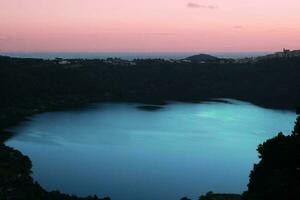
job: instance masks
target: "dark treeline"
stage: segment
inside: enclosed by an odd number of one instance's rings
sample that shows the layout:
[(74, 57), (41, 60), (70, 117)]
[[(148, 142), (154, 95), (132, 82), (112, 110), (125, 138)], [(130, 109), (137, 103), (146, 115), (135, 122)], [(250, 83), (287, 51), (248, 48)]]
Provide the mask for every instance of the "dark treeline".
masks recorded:
[(256, 63), (228, 64), (174, 63), (162, 60), (135, 60), (135, 65), (131, 65), (124, 61), (120, 61), (116, 64), (106, 62), (102, 60), (69, 60), (70, 63), (62, 65), (55, 61), (36, 59), (27, 59), (0, 57), (0, 89), (1, 93), (0, 106), (0, 118), (2, 127), (7, 126), (12, 121), (16, 121), (21, 117), (40, 112), (69, 107), (91, 102), (110, 101), (129, 101), (159, 104), (169, 100), (187, 101), (196, 102), (213, 98), (233, 98), (251, 102), (266, 107), (282, 109), (293, 109), (300, 101), (300, 58), (273, 59), (260, 61)]

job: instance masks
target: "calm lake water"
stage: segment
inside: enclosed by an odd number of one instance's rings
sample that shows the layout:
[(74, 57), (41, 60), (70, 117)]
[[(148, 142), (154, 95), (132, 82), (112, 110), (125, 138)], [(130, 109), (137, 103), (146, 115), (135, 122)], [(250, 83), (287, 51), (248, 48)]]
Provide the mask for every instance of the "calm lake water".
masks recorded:
[(291, 132), (296, 117), (295, 113), (261, 108), (244, 102), (234, 101), (229, 104), (218, 102), (206, 102), (197, 104), (183, 103), (172, 103), (155, 110), (139, 108), (140, 104), (132, 104), (120, 103), (95, 105), (79, 111), (46, 113), (35, 116), (30, 120), (11, 130), (18, 134), (5, 143), (17, 149), (30, 157), (33, 163), (33, 176), (46, 190), (57, 190), (81, 196), (91, 194), (96, 194), (100, 196), (109, 196), (114, 200), (176, 200), (187, 195), (195, 200), (200, 195), (209, 191), (220, 192), (240, 193), (246, 189), (249, 173), (254, 163), (258, 161), (256, 149), (258, 144), (282, 131), (287, 134)]

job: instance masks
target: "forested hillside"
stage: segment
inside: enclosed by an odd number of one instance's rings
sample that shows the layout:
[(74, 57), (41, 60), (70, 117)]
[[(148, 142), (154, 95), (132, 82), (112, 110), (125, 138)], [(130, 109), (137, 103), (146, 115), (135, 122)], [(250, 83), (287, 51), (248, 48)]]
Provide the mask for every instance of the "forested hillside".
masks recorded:
[(68, 64), (62, 65), (55, 61), (34, 59), (23, 59), (4, 57), (0, 57), (0, 85), (1, 97), (0, 108), (1, 112), (0, 116), (3, 127), (15, 118), (43, 111), (69, 107), (91, 102), (110, 101), (130, 101), (154, 103), (160, 104), (168, 100), (189, 101), (199, 101), (211, 98), (232, 98), (251, 102), (266, 107), (282, 109), (294, 109), (300, 101), (300, 58), (272, 59), (256, 63), (234, 64), (220, 64), (174, 63), (162, 60), (136, 60), (134, 65), (130, 65), (126, 62), (121, 61), (117, 64), (112, 64), (99, 60), (70, 60)]

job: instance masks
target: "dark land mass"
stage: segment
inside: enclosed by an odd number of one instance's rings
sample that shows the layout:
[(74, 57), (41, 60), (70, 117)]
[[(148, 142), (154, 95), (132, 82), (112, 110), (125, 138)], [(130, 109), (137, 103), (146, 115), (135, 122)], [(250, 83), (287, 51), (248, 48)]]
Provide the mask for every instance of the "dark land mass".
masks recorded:
[(199, 55), (195, 55), (185, 58), (185, 60), (189, 60), (193, 62), (212, 61), (216, 61), (220, 60), (220, 58), (206, 54), (197, 54)]
[(149, 111), (154, 111), (158, 110), (163, 109), (163, 106), (153, 105), (145, 105), (141, 106), (138, 106), (137, 108), (142, 110)]
[(207, 194), (200, 197), (199, 200), (242, 200), (242, 196), (237, 194), (215, 194), (212, 192), (208, 192)]
[[(7, 127), (12, 126), (31, 115), (48, 111), (77, 108), (95, 102), (116, 101), (137, 102), (155, 105), (161, 105), (168, 101), (200, 102), (218, 98), (230, 98), (250, 102), (268, 108), (295, 110), (300, 101), (300, 57), (277, 58), (244, 63), (175, 63), (163, 60), (136, 60), (132, 63), (128, 61), (114, 60), (69, 60), (63, 63), (55, 60), (27, 59), (0, 57), (0, 136), (0, 199), (81, 199), (76, 197), (56, 192), (46, 192), (38, 183), (34, 183), (31, 177), (31, 164), (30, 159), (17, 151), (2, 144), (12, 134), (1, 130)], [(281, 134), (259, 146), (258, 150), (261, 160), (254, 168), (250, 175), (250, 182), (243, 198), (251, 200), (288, 199), (297, 199), (300, 195), (300, 177), (299, 126), (300, 122), (299, 117), (294, 132), (289, 137)], [(202, 198), (215, 199), (229, 199), (228, 195), (202, 196)], [(237, 195), (230, 199), (236, 199), (242, 197)], [(88, 197), (84, 199), (97, 199), (97, 197)]]
[(252, 63), (232, 63), (228, 64), (212, 63), (174, 63), (160, 59), (154, 60), (134, 60), (134, 66), (131, 62), (117, 59), (107, 60), (85, 60), (79, 59), (67, 60), (67, 64), (62, 64), (56, 60), (28, 59), (0, 57), (0, 127), (6, 127), (12, 125), (30, 115), (47, 111), (63, 109), (70, 109), (87, 104), (96, 102), (113, 101), (139, 102), (149, 104), (163, 104), (167, 101), (176, 101), (197, 102), (219, 98), (230, 98), (250, 102), (267, 108), (286, 109), (294, 109), (300, 103), (300, 57), (267, 59)]
[(227, 100), (221, 99), (210, 99), (206, 101), (210, 102), (223, 103), (227, 104), (231, 104), (233, 103)]

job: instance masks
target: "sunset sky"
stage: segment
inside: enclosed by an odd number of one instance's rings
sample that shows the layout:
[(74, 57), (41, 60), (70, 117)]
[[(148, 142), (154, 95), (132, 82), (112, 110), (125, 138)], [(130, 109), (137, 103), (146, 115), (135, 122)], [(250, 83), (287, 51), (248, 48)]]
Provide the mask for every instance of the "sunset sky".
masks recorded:
[(207, 51), (276, 51), (285, 48), (300, 49), (300, 0), (0, 0), (0, 51), (123, 51), (169, 51)]

